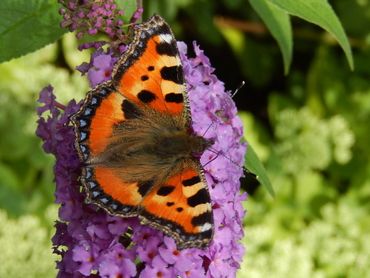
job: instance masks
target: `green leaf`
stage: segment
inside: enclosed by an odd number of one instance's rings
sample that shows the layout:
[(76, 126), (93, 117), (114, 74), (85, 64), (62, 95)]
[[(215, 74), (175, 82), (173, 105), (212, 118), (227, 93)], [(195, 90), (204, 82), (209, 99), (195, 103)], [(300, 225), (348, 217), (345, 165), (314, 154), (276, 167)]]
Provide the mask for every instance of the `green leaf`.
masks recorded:
[(354, 66), (352, 53), (350, 45), (348, 39), (340, 22), (338, 18), (329, 3), (325, 0), (267, 0), (274, 4), (288, 13), (288, 14), (299, 17), (305, 20), (315, 24), (319, 26), (333, 35), (340, 45), (345, 53), (348, 62), (351, 69), (353, 70)]
[(124, 24), (126, 24), (130, 23), (130, 20), (137, 8), (137, 1), (135, 0), (117, 0), (116, 3), (119, 9), (124, 11), (124, 13), (122, 17), (124, 22)]
[(26, 54), (36, 50), (57, 40), (65, 31), (59, 26), (61, 18), (57, 11), (59, 7), (57, 1), (53, 0), (0, 0), (0, 63)]
[(245, 165), (247, 169), (247, 170), (256, 175), (258, 181), (265, 187), (272, 197), (274, 197), (275, 193), (272, 186), (265, 169), (254, 150), (250, 144), (248, 144), (245, 160)]
[(251, 5), (263, 20), (265, 24), (266, 24), (272, 35), (277, 41), (282, 53), (284, 64), (284, 71), (286, 75), (288, 73), (292, 58), (293, 43), (292, 36), (292, 29), (289, 15), (283, 10), (279, 8), (265, 0), (249, 0)]

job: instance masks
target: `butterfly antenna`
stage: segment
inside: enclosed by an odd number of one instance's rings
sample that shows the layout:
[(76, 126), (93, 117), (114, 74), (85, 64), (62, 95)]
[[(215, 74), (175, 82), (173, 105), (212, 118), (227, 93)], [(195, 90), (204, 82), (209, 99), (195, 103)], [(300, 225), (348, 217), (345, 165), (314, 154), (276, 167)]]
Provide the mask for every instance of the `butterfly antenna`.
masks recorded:
[(243, 80), (231, 96), (231, 98), (233, 98), (245, 84), (247, 82), (244, 81)]
[(202, 165), (203, 168), (207, 166), (207, 165), (213, 161), (218, 158), (219, 155), (220, 154), (215, 152), (211, 151), (217, 155), (206, 163), (207, 164)]
[[(215, 150), (211, 148), (208, 148), (208, 150), (216, 154), (216, 157), (210, 161), (208, 162), (207, 163), (207, 164), (212, 161), (220, 155), (224, 157), (230, 161), (230, 162), (239, 167), (242, 167), (243, 171), (249, 173), (251, 173), (244, 165), (242, 166), (237, 163), (227, 156), (219, 151)], [(252, 174), (254, 175), (253, 172)]]
[(203, 134), (202, 137), (204, 137), (209, 130), (215, 122), (212, 122), (207, 128)]

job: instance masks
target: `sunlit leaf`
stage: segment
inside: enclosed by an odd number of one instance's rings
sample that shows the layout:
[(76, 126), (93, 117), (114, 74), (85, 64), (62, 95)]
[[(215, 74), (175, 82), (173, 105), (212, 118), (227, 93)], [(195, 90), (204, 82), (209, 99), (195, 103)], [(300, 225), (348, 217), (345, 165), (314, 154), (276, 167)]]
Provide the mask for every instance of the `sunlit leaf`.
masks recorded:
[(0, 62), (6, 61), (26, 54), (36, 50), (57, 40), (65, 31), (59, 26), (61, 18), (58, 12), (59, 4), (54, 0), (0, 0)]
[(274, 4), (285, 11), (291, 15), (297, 16), (305, 20), (316, 24), (327, 31), (332, 35), (333, 35), (340, 45), (345, 53), (350, 67), (352, 70), (354, 67), (353, 58), (351, 48), (348, 39), (340, 22), (340, 21), (330, 5), (326, 0), (268, 0), (269, 2)]

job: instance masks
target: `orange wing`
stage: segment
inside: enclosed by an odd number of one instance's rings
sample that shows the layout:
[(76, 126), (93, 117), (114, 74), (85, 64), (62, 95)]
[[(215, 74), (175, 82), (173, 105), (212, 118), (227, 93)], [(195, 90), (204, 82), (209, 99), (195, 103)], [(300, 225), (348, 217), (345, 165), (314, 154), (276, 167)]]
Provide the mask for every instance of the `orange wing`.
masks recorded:
[(185, 93), (186, 87), (184, 83), (183, 71), (175, 39), (170, 28), (160, 16), (152, 16), (149, 21), (138, 26), (135, 32), (133, 41), (126, 51), (124, 56), (121, 58), (113, 72), (113, 82), (118, 91), (130, 100), (139, 105), (147, 105), (155, 110), (174, 115), (183, 115), (189, 118), (188, 109), (184, 109), (187, 104), (187, 98)]
[(162, 185), (148, 192), (141, 204), (140, 218), (144, 224), (148, 224), (157, 228), (163, 231), (174, 238), (179, 249), (194, 247), (204, 247), (209, 243), (213, 235), (213, 218), (210, 197), (206, 183), (201, 170), (195, 165), (187, 165), (185, 169), (180, 173), (171, 177)]
[(82, 161), (86, 162), (93, 157), (104, 151), (106, 147), (109, 143), (109, 139), (113, 133), (114, 126), (124, 121), (125, 119), (121, 106), (125, 98), (120, 94), (116, 92), (109, 82), (107, 82), (95, 88), (88, 93), (79, 111), (70, 118), (75, 127), (75, 131), (77, 135), (76, 148)]

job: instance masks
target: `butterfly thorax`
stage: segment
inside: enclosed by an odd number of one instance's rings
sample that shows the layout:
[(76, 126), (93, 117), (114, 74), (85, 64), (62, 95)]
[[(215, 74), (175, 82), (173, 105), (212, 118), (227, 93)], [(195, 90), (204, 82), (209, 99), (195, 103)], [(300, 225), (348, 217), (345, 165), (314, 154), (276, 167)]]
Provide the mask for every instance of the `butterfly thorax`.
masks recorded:
[(149, 146), (148, 151), (159, 157), (172, 157), (175, 162), (182, 159), (186, 159), (199, 158), (204, 151), (212, 144), (211, 141), (204, 138), (200, 136), (190, 134), (184, 130), (180, 131), (175, 131), (171, 134), (166, 135), (157, 137), (156, 144)]

